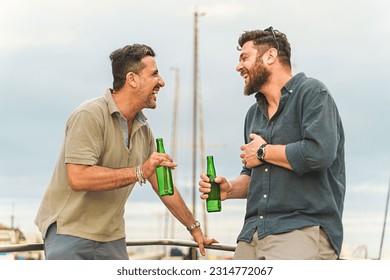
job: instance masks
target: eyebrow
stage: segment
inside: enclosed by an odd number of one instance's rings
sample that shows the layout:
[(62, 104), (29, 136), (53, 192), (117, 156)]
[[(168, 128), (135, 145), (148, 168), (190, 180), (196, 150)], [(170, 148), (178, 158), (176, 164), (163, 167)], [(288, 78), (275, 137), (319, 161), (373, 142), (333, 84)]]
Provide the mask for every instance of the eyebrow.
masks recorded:
[(248, 54), (244, 52), (242, 52), (239, 57), (239, 61), (242, 60), (243, 56), (247, 56)]

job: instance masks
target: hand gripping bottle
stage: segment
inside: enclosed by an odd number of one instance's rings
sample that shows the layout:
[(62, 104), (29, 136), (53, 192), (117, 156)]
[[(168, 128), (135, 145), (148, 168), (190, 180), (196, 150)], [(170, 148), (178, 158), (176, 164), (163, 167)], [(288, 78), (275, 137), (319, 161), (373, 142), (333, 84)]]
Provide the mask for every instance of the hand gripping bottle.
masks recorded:
[(213, 156), (207, 156), (207, 176), (209, 177), (211, 185), (211, 191), (209, 192), (208, 197), (206, 201), (207, 211), (210, 212), (220, 212), (221, 210), (220, 188), (220, 184), (213, 182), (216, 177), (216, 173), (215, 169)]
[[(160, 196), (171, 195), (173, 195), (174, 191), (174, 186), (173, 186), (171, 169), (165, 166), (158, 166), (156, 169), (157, 180), (158, 182), (158, 187)], [(160, 153), (165, 153), (164, 145), (163, 143), (163, 139), (161, 138), (157, 138), (156, 140), (157, 148), (157, 152)]]

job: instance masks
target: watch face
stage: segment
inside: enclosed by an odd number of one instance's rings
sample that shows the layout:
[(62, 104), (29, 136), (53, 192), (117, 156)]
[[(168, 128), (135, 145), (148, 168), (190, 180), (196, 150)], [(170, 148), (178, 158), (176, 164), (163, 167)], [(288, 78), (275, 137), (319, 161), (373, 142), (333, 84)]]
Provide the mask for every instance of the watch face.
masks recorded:
[(200, 222), (199, 221), (195, 221), (195, 223), (190, 226), (187, 227), (187, 230), (190, 231), (193, 229), (198, 228), (196, 227), (200, 227)]
[(263, 155), (263, 150), (261, 147), (257, 152), (257, 157), (260, 159)]

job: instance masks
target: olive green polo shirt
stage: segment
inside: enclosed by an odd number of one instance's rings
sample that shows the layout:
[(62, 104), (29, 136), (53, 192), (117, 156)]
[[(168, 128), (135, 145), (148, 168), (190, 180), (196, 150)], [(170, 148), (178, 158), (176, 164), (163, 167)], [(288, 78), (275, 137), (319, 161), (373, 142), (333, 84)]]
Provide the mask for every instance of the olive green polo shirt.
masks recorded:
[(84, 102), (73, 112), (67, 122), (64, 142), (50, 182), (45, 193), (35, 221), (44, 238), (48, 228), (53, 222), (57, 222), (58, 234), (72, 235), (101, 242), (105, 242), (119, 239), (125, 237), (125, 228), (124, 219), (125, 203), (135, 184), (114, 190), (99, 192), (81, 191), (77, 192), (72, 190), (68, 182), (66, 172), (66, 163), (103, 166), (110, 168), (122, 168), (135, 166), (144, 163), (155, 149), (153, 134), (142, 112), (138, 113), (133, 122), (132, 130), (126, 146), (124, 139), (124, 134), (118, 118), (120, 114), (115, 102), (111, 94), (111, 89), (106, 89), (105, 96)]

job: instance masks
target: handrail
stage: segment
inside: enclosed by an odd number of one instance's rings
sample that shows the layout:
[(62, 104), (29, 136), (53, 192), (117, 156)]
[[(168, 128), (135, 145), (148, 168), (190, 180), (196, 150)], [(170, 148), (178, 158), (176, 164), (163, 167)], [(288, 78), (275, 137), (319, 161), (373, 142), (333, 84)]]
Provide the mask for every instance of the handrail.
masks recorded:
[[(140, 240), (130, 241), (126, 242), (127, 246), (134, 246), (153, 245), (178, 246), (189, 247), (199, 247), (199, 246), (196, 242), (192, 241), (185, 240), (169, 239), (157, 239), (155, 240)], [(205, 249), (209, 249), (226, 251), (230, 251), (234, 252), (236, 248), (236, 245), (235, 245), (215, 243), (210, 245), (205, 245)]]
[[(127, 241), (126, 244), (128, 246), (147, 246), (154, 245), (173, 246), (177, 246), (190, 247), (194, 248), (200, 246), (196, 242), (192, 241), (171, 239), (149, 239), (147, 240), (141, 240)], [(0, 245), (0, 253), (22, 252), (31, 251), (43, 251), (43, 243), (32, 243), (30, 244), (26, 244), (4, 245)], [(236, 246), (234, 245), (214, 243), (210, 245), (205, 245), (206, 250), (207, 249), (219, 250), (226, 251), (230, 251), (234, 252)]]

